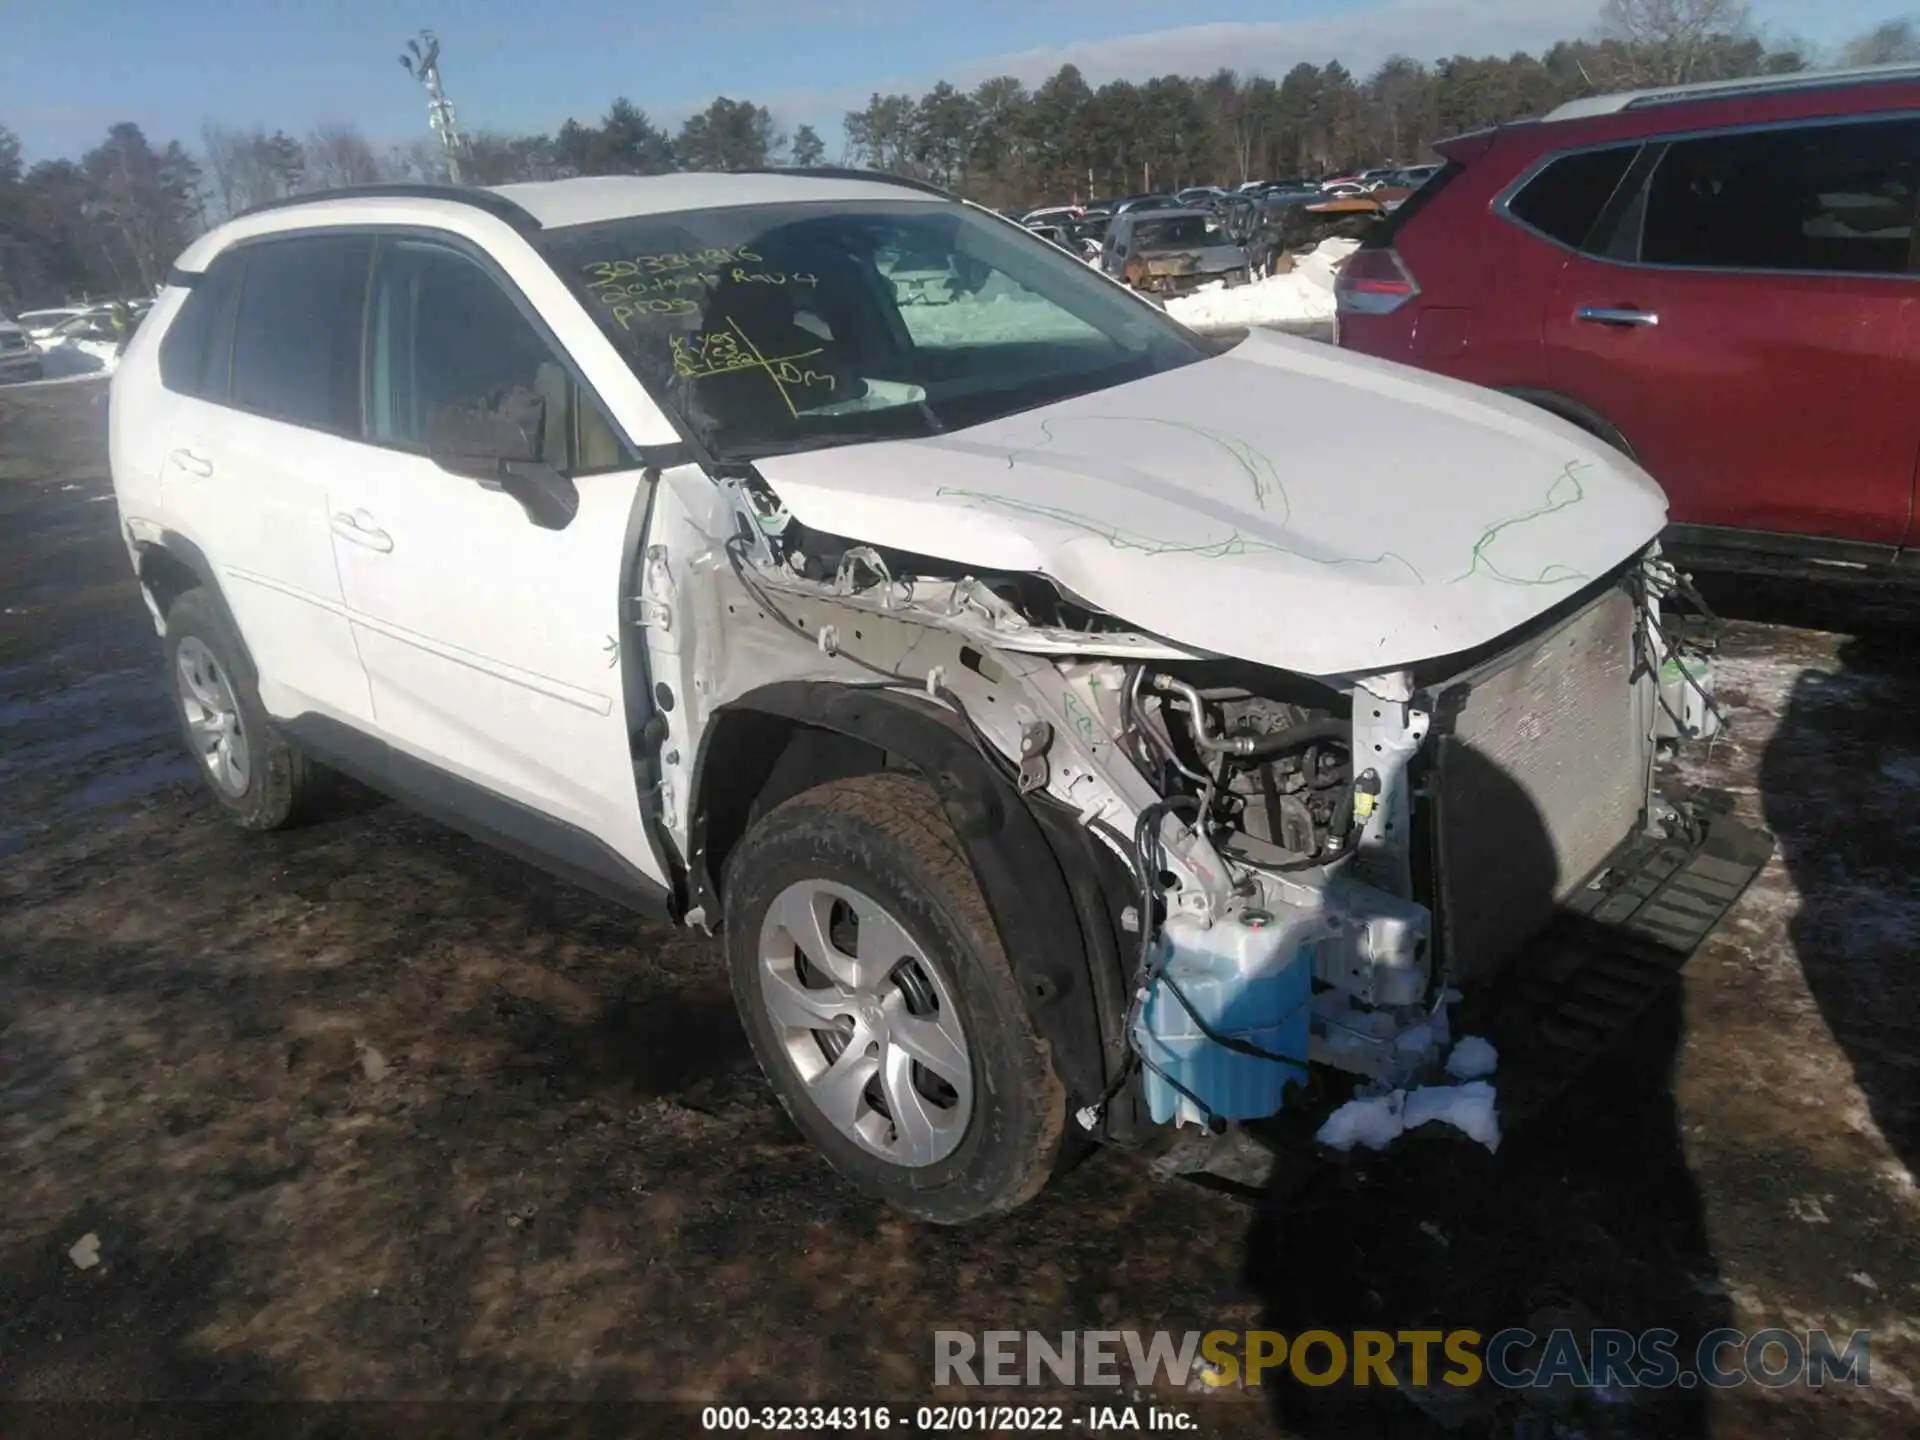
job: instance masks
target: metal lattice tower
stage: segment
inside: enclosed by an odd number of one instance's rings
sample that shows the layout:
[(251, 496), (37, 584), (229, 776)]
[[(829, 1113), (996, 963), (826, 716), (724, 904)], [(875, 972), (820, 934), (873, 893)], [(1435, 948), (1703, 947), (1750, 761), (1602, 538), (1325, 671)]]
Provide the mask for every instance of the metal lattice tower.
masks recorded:
[(447, 99), (442, 85), (439, 66), (440, 44), (432, 31), (423, 29), (418, 38), (407, 41), (407, 53), (399, 57), (402, 67), (423, 85), (428, 95), (429, 125), (440, 138), (446, 157), (449, 181), (456, 184), (462, 183), (461, 160), (464, 143), (457, 129), (454, 105)]

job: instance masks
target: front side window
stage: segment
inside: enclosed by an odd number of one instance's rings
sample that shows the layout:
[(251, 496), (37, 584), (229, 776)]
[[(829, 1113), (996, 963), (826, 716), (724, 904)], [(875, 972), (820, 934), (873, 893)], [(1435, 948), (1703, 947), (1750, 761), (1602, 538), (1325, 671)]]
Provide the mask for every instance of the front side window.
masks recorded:
[(360, 322), (373, 241), (365, 236), (325, 235), (262, 242), (245, 247), (245, 267), (233, 329), (231, 400), (236, 406), (279, 420), (343, 434), (356, 434), (359, 427), (359, 356)]
[(1605, 149), (1579, 152), (1558, 156), (1543, 167), (1506, 203), (1512, 216), (1560, 243), (1576, 249), (1584, 247), (1610, 197), (1627, 172), (1639, 146), (1627, 145)]
[(1920, 179), (1920, 119), (1798, 126), (1677, 141), (1669, 144), (1650, 181), (1641, 259), (1648, 264), (1785, 271), (1890, 274), (1912, 274), (1916, 194)]
[(653, 395), (715, 456), (728, 459), (949, 431), (1190, 363), (1206, 354), (1178, 325), (1125, 295), (1047, 242), (964, 206), (928, 201), (839, 201), (737, 207), (637, 217), (543, 233), (539, 243)]
[(365, 415), (367, 439), (424, 451), (434, 410), (447, 405), (526, 417), (537, 429), (545, 462), (566, 473), (618, 464), (621, 446), (596, 410), (579, 404), (572, 377), (528, 318), (489, 273), (460, 251), (429, 241), (395, 240), (382, 245), (368, 308)]

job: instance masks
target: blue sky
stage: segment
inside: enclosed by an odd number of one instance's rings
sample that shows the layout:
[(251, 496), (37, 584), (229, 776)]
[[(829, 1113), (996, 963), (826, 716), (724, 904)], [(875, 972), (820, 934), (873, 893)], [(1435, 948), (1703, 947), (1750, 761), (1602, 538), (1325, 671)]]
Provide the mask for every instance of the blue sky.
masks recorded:
[[(840, 116), (876, 89), (921, 89), (940, 77), (967, 84), (1000, 72), (1036, 81), (1070, 59), (1094, 80), (1231, 67), (1279, 75), (1296, 61), (1339, 59), (1361, 72), (1398, 50), (1428, 60), (1447, 53), (1504, 53), (1594, 31), (1599, 0), (1107, 0), (696, 0), (681, 7), (652, 0), (6, 0), (0, 0), (0, 121), (21, 136), (28, 161), (78, 152), (98, 142), (109, 122), (130, 117), (153, 138), (197, 144), (201, 123), (260, 124), (301, 135), (320, 122), (353, 121), (380, 145), (425, 133), (422, 94), (396, 63), (404, 39), (423, 23), (440, 34), (447, 87), (465, 129), (549, 130), (570, 115), (592, 119), (621, 93), (670, 124), (722, 93), (768, 105), (783, 126), (810, 121), (837, 148)], [(1754, 14), (1767, 33), (1832, 44), (1912, 8), (1911, 0), (1756, 0)]]

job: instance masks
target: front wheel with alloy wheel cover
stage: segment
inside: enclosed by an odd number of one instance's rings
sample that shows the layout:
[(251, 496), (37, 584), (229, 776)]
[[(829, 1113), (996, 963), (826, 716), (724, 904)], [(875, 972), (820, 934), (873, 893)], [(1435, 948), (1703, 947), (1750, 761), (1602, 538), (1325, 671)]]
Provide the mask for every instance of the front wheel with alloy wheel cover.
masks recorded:
[(755, 1054), (789, 1115), (843, 1177), (900, 1210), (937, 1223), (957, 1223), (1013, 1209), (1043, 1188), (1061, 1153), (1066, 1096), (1025, 1005), (973, 872), (932, 788), (916, 776), (890, 772), (834, 781), (790, 799), (755, 823), (727, 860), (724, 933), (732, 989)]
[(303, 754), (270, 723), (259, 698), (252, 665), (230, 623), (204, 590), (194, 589), (181, 594), (167, 610), (165, 651), (169, 688), (186, 744), (210, 793), (233, 821), (250, 830), (276, 830), (308, 817), (325, 802), (330, 776)]

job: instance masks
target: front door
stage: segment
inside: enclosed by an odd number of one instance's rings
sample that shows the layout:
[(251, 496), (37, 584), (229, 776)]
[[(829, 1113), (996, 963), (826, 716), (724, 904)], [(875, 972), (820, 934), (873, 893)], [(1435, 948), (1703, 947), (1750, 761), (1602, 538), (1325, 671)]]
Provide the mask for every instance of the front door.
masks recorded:
[(1672, 522), (1896, 546), (1908, 531), (1920, 434), (1920, 282), (1913, 273), (1916, 182), (1920, 182), (1920, 120), (1802, 125), (1676, 141), (1666, 146), (1637, 202), (1620, 210), (1620, 224), (1639, 228), (1638, 245), (1596, 247), (1638, 258), (1622, 264), (1580, 253), (1568, 262), (1549, 306), (1544, 331), (1550, 384), (1611, 420), (1670, 497)]
[[(334, 545), (355, 637), (370, 680), (377, 729), (393, 748), (506, 802), (488, 823), (511, 841), (516, 810), (532, 829), (522, 839), (604, 878), (607, 854), (656, 882), (663, 874), (647, 840), (630, 739), (645, 713), (644, 659), (623, 623), (624, 569), (638, 548), (645, 499), (642, 473), (509, 282), (460, 248), (433, 240), (394, 238), (381, 241), (366, 312), (366, 446), (335, 496)], [(509, 395), (519, 414), (537, 399), (547, 461), (579, 488), (579, 512), (563, 530), (541, 529), (508, 494), (439, 468), (425, 453), (429, 418), (438, 406), (486, 407)]]

